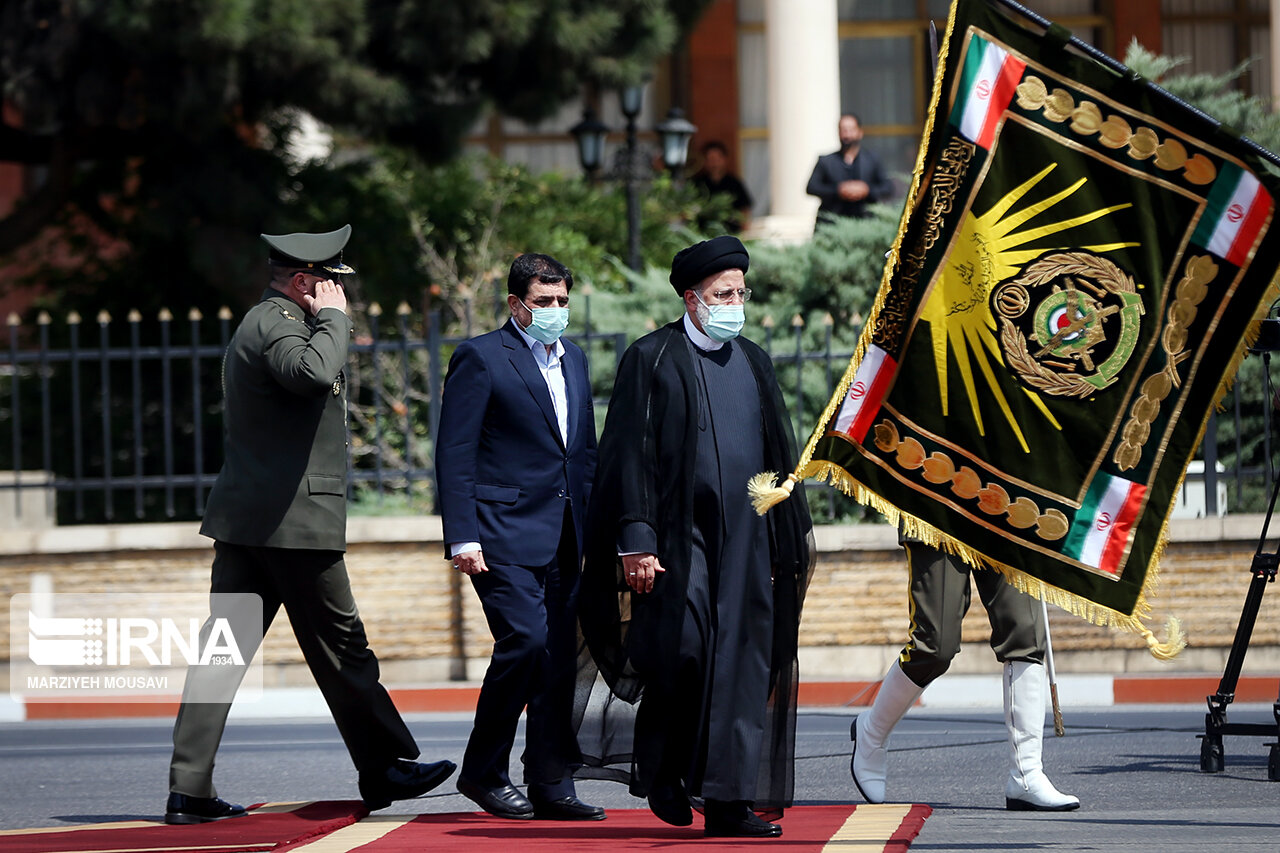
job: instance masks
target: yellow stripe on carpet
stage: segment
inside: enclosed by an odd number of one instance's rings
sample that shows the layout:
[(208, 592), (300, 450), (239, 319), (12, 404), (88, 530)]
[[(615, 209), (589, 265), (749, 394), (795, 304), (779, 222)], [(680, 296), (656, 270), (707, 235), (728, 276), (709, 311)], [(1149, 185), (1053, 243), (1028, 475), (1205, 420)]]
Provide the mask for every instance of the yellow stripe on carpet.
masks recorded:
[(249, 815), (266, 814), (290, 813), (312, 804), (315, 801), (298, 801), (292, 802), (267, 803), (249, 810)]
[[(74, 825), (62, 827), (46, 827), (0, 830), (0, 837), (34, 834), (72, 832), (90, 830), (120, 830), (159, 826), (164, 824), (159, 820), (136, 820), (103, 823)], [(249, 814), (289, 813), (311, 804), (310, 800), (288, 803), (271, 803), (251, 810)]]
[(162, 822), (155, 820), (148, 821), (132, 821), (77, 825), (61, 827), (43, 827), (0, 830), (0, 837), (4, 837), (58, 832), (56, 833), (90, 830), (102, 830), (129, 829), (160, 826)]
[(312, 842), (300, 845), (291, 849), (295, 851), (307, 851), (307, 853), (347, 853), (363, 845), (371, 843), (414, 820), (418, 815), (374, 815), (330, 833)]
[(912, 808), (912, 804), (864, 805), (860, 804), (823, 848), (823, 853), (881, 853)]

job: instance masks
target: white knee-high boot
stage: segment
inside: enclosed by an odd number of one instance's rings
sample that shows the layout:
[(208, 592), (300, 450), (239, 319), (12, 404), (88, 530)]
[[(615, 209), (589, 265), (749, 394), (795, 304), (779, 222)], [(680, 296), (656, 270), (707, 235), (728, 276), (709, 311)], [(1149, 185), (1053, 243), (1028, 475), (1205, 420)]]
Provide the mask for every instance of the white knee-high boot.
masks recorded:
[(1012, 750), (1012, 769), (1006, 785), (1006, 807), (1011, 810), (1035, 810), (1064, 811), (1079, 808), (1079, 798), (1059, 792), (1045, 775), (1042, 768), (1042, 745), (1045, 714), (1046, 673), (1043, 665), (1020, 661), (1006, 662), (1004, 669), (1004, 696), (1005, 718)]
[(868, 711), (858, 715), (851, 726), (851, 739), (855, 742), (850, 767), (854, 783), (867, 803), (883, 803), (885, 799), (887, 768), (887, 740), (892, 730), (925, 689), (912, 682), (895, 661), (891, 666), (882, 681), (876, 698)]

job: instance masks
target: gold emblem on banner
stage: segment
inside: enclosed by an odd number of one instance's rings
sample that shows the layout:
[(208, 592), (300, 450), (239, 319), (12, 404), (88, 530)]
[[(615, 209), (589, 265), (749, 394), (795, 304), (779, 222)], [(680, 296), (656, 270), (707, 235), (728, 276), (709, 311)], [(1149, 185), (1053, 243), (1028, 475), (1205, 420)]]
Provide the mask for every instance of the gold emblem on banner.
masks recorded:
[(995, 288), (991, 298), (992, 313), (1001, 320), (1000, 344), (1007, 363), (1025, 385), (1049, 395), (1083, 397), (1111, 385), (1136, 349), (1144, 309), (1132, 278), (1111, 261), (1088, 251), (1052, 252), (1028, 265), (1018, 277)]

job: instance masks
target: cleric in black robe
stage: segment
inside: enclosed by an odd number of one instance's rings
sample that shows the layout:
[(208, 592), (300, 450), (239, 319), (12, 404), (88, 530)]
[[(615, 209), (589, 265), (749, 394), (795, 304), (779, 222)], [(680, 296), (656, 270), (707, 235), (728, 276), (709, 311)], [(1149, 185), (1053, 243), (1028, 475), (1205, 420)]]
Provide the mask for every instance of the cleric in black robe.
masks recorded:
[[(714, 836), (776, 836), (782, 828), (756, 818), (751, 809), (779, 812), (792, 801), (798, 624), (812, 561), (811, 522), (801, 492), (761, 517), (752, 508), (746, 482), (761, 471), (792, 471), (796, 461), (794, 439), (769, 356), (756, 344), (736, 336), (742, 324), (748, 256), (739, 239), (724, 235), (683, 250), (674, 259), (670, 281), (685, 302), (686, 315), (633, 343), (620, 363), (600, 445), (578, 612), (591, 658), (583, 654), (577, 724), (587, 775), (628, 780), (632, 794), (648, 798), (655, 815), (678, 826), (692, 822), (688, 796), (705, 798), (706, 834)], [(591, 689), (592, 662), (613, 694)], [(634, 717), (614, 700), (641, 704)]]

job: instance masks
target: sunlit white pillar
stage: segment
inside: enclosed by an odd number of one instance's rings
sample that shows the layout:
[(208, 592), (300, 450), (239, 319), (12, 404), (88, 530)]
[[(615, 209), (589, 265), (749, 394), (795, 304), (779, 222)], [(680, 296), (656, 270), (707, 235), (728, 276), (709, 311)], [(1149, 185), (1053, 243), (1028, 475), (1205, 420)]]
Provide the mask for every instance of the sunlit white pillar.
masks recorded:
[(1270, 0), (1270, 19), (1269, 34), (1271, 98), (1273, 106), (1273, 111), (1280, 107), (1280, 0)]
[(760, 224), (764, 235), (780, 240), (807, 239), (811, 234), (819, 200), (806, 194), (806, 185), (817, 157), (838, 148), (837, 126), (840, 112), (840, 92), (838, 42), (838, 14), (836, 0), (765, 0), (765, 33), (768, 70), (768, 116), (771, 204), (770, 216)]

